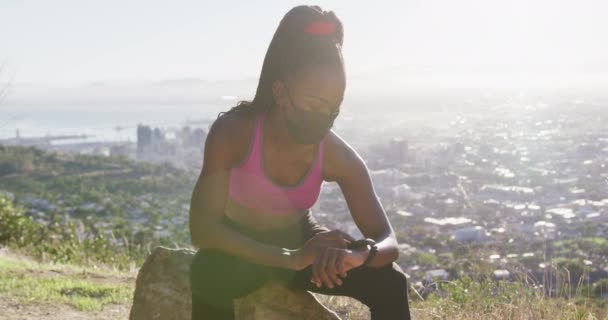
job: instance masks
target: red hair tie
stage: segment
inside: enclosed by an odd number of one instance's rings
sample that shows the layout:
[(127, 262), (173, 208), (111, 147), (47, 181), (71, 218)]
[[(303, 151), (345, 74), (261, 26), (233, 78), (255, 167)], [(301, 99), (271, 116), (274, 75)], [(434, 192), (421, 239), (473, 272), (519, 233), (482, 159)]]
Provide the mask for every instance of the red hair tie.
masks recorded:
[(311, 23), (310, 23), (306, 29), (305, 32), (309, 34), (322, 35), (326, 35), (334, 33), (336, 29), (336, 23), (334, 22), (315, 21)]

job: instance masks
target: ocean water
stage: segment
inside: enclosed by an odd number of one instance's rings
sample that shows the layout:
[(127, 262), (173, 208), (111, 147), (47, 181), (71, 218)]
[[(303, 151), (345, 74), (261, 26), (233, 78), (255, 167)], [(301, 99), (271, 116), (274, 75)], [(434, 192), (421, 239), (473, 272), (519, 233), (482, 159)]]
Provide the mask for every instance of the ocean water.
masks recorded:
[(136, 141), (136, 130), (138, 123), (167, 129), (186, 126), (207, 128), (213, 119), (217, 117), (218, 112), (225, 111), (229, 107), (206, 106), (162, 105), (129, 107), (101, 106), (77, 108), (41, 107), (25, 109), (21, 108), (0, 108), (0, 139), (15, 138), (18, 130), (21, 138), (64, 135), (90, 135), (85, 141)]
[[(378, 132), (412, 135), (413, 130), (428, 130), (432, 128), (444, 131), (455, 122), (469, 120), (489, 119), (495, 116), (526, 119), (531, 116), (543, 119), (566, 114), (570, 117), (589, 117), (596, 120), (601, 118), (608, 103), (608, 97), (604, 95), (594, 95), (572, 94), (563, 96), (538, 94), (530, 97), (504, 93), (496, 96), (476, 94), (459, 96), (445, 95), (428, 95), (410, 98), (378, 97), (362, 99), (351, 99), (342, 103), (340, 116), (336, 120), (333, 129), (346, 137), (355, 137), (372, 142), (378, 138)], [(217, 116), (219, 112), (226, 111), (235, 105), (235, 101), (225, 101), (214, 104), (195, 104), (161, 103), (146, 105), (113, 104), (109, 105), (91, 104), (60, 106), (51, 104), (22, 107), (6, 104), (0, 104), (0, 139), (15, 138), (18, 130), (21, 137), (42, 137), (52, 135), (90, 135), (85, 141), (136, 141), (136, 130), (138, 123), (167, 130), (178, 129), (186, 125), (208, 129), (210, 124)]]
[[(0, 139), (15, 138), (18, 130), (21, 138), (68, 135), (87, 135), (86, 140), (79, 139), (79, 141), (131, 141), (136, 142), (136, 129), (138, 124), (162, 128), (169, 131), (186, 126), (202, 128), (207, 130), (212, 122), (220, 112), (229, 110), (234, 104), (227, 103), (226, 105), (192, 105), (170, 104), (142, 106), (118, 106), (114, 105), (100, 106), (89, 106), (64, 108), (50, 105), (33, 108), (20, 108), (12, 106), (0, 106)], [(336, 120), (334, 128), (339, 127), (342, 123), (352, 120), (353, 111), (347, 110)]]

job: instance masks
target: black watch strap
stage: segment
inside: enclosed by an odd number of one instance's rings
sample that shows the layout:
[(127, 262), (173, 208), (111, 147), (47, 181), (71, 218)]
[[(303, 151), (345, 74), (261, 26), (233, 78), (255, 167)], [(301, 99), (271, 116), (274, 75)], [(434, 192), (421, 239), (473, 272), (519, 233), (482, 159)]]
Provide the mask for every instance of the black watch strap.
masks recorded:
[(358, 249), (364, 247), (368, 245), (371, 247), (371, 246), (375, 245), (375, 241), (373, 239), (369, 238), (363, 238), (365, 239), (360, 239), (352, 242), (349, 244), (347, 248), (350, 249)]
[(376, 243), (373, 239), (369, 238), (363, 238), (365, 239), (360, 239), (350, 243), (348, 247), (348, 249), (358, 249), (366, 246), (370, 246), (368, 255), (366, 259), (362, 265), (363, 266), (367, 265), (373, 258), (376, 254), (378, 250)]
[(368, 255), (366, 259), (363, 263), (362, 266), (365, 266), (369, 264), (376, 254), (378, 250), (378, 248), (376, 244), (374, 243), (371, 247), (369, 251)]

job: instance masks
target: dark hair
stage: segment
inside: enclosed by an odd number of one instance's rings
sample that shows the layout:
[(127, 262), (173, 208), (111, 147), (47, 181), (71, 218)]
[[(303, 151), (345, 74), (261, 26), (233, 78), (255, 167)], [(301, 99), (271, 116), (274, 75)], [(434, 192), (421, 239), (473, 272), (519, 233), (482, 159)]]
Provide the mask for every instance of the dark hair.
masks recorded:
[[(220, 112), (219, 116), (230, 113), (236, 112), (248, 114), (255, 114), (259, 111), (267, 111), (275, 107), (276, 103), (272, 91), (272, 83), (279, 79), (284, 79), (290, 73), (306, 65), (316, 65), (323, 64), (343, 67), (342, 55), (341, 51), (343, 42), (343, 27), (341, 22), (332, 11), (324, 11), (318, 6), (301, 5), (293, 8), (283, 17), (271, 41), (265, 56), (255, 96), (252, 101), (242, 100), (228, 111)], [(308, 32), (313, 23), (329, 23), (333, 28), (326, 32)]]

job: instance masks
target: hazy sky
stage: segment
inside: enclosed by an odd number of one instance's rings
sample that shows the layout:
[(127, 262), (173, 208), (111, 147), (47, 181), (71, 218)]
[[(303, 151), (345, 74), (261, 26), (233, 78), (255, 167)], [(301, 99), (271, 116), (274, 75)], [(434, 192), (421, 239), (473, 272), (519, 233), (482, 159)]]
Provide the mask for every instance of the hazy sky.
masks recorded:
[[(123, 1), (107, 0), (103, 1), (61, 0), (52, 1), (2, 0), (0, 4), (0, 62), (5, 62), (7, 72), (0, 78), (0, 83), (11, 75), (16, 88), (12, 98), (17, 100), (32, 92), (18, 87), (48, 86), (75, 87), (97, 84), (141, 83), (171, 79), (236, 80), (257, 80), (267, 46), (282, 16), (300, 1)], [(428, 0), (402, 1), (317, 1), (323, 8), (334, 10), (345, 26), (344, 54), (350, 76), (364, 86), (378, 78), (417, 78), (424, 80), (445, 77), (519, 77), (523, 74), (568, 78), (574, 76), (605, 77), (608, 73), (608, 18), (608, 1), (512, 0)]]

